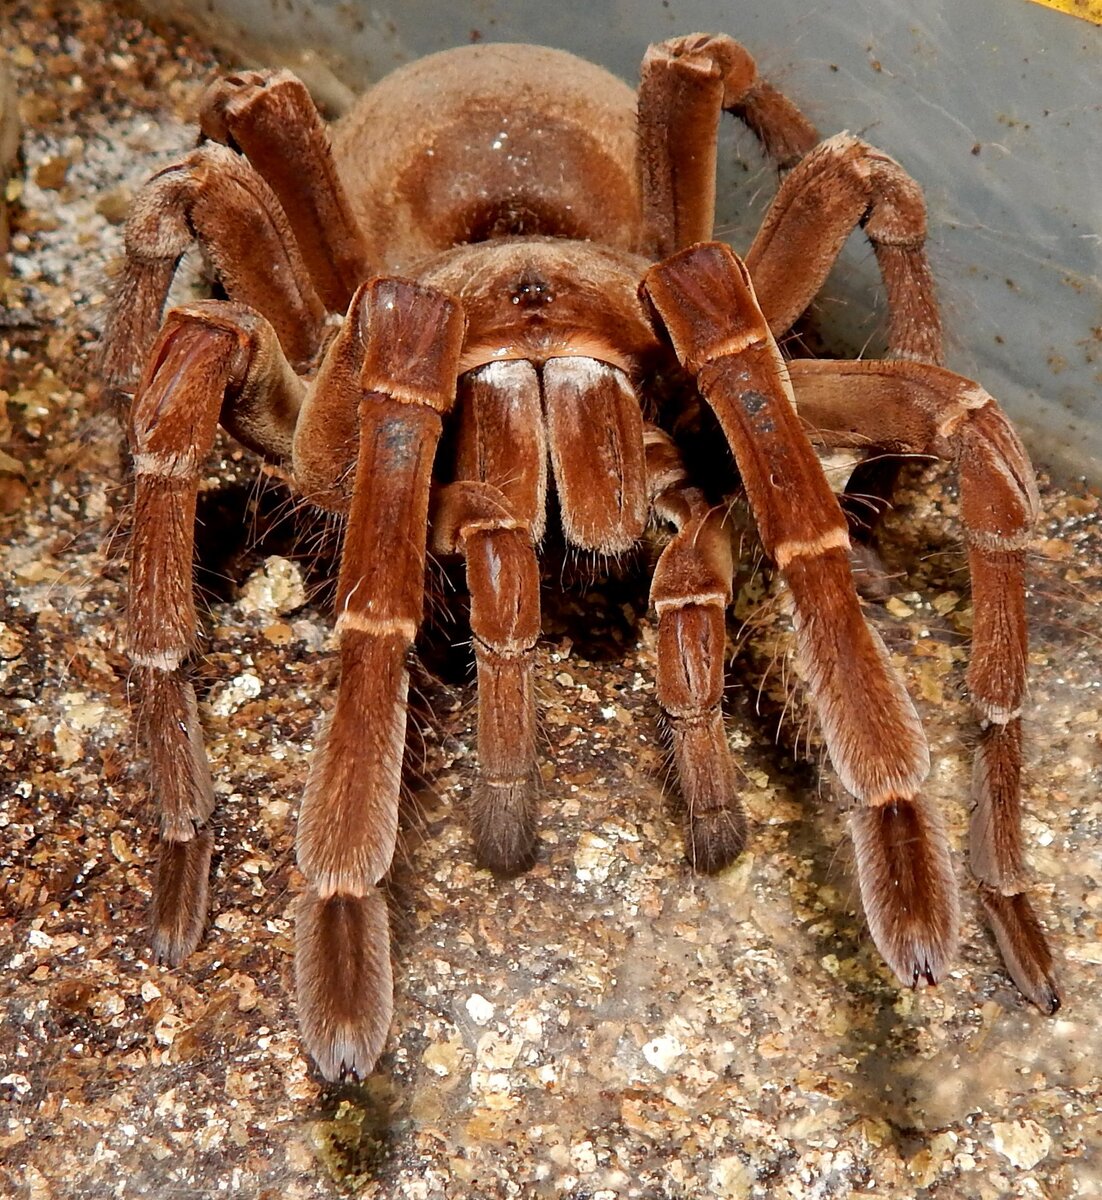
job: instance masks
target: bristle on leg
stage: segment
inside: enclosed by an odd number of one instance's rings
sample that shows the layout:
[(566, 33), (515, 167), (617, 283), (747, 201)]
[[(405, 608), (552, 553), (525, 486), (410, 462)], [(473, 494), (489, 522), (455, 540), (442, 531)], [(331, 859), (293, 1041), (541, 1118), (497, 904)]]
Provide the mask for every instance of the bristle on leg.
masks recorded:
[(195, 948), (201, 938), (207, 914), (209, 885), (208, 878), (213, 845), (212, 833), (204, 826), (214, 807), (213, 788), (202, 739), (194, 690), (179, 670), (141, 669), (142, 696), (140, 723), (144, 740), (149, 749), (153, 795), (161, 811), (160, 854), (151, 912), (151, 940), (156, 961), (178, 966)]
[(475, 782), (469, 812), (469, 819), (476, 860), (481, 865), (499, 874), (508, 875), (524, 871), (533, 864), (536, 851), (536, 827), (535, 782), (533, 778), (498, 781), (482, 776)]
[(1061, 1003), (1052, 954), (1027, 894), (1029, 882), (1023, 854), (1020, 811), (1021, 719), (1017, 717), (1001, 722), (992, 722), (983, 732), (977, 749), (973, 777), (974, 806), (969, 836), (972, 869), (990, 928), (994, 933), (1006, 968), (1021, 992), (1044, 1013), (1051, 1015), (1059, 1009)]
[(872, 937), (881, 954), (903, 983), (916, 987), (921, 979), (933, 985), (942, 978), (957, 949), (959, 918), (958, 895), (945, 828), (937, 808), (919, 797), (852, 810), (850, 820), (861, 899)]
[(734, 766), (727, 746), (721, 711), (713, 710), (696, 722), (670, 717), (670, 725), (674, 757), (682, 794), (686, 804), (685, 831), (686, 856), (695, 871), (707, 874), (714, 873), (730, 865), (741, 853), (747, 841), (747, 823), (745, 814), (737, 795)]
[(1003, 960), (1012, 979), (1023, 994), (1045, 1014), (1052, 1015), (1061, 1007), (1061, 997), (1056, 980), (1053, 959), (1045, 938), (1044, 932), (1026, 894), (1004, 895), (989, 886), (980, 883), (979, 893), (991, 928), (995, 934)]
[(311, 888), (299, 898), (296, 925), (296, 983), (300, 1025), (304, 1044), (325, 1078), (333, 1082), (350, 1075), (363, 1079), (371, 1073), (386, 1041), (393, 1010), (389, 920), (383, 892), (373, 887), (364, 896), (336, 895), (323, 899)]
[(195, 949), (202, 935), (208, 907), (208, 883), (213, 841), (210, 830), (203, 830), (188, 841), (162, 840), (152, 913), (152, 945), (156, 961), (174, 966), (179, 964)]

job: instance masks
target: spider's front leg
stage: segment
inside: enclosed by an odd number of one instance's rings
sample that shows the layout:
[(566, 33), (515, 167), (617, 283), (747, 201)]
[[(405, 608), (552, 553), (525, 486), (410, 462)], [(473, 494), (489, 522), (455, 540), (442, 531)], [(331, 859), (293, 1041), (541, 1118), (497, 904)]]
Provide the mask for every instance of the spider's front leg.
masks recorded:
[[(304, 430), (345, 429), (350, 411), (356, 414), (358, 448), (337, 592), (340, 675), (337, 698), (312, 762), (299, 815), (297, 857), (308, 884), (297, 906), (296, 971), (300, 1023), (304, 1041), (326, 1078), (369, 1074), (385, 1042), (393, 1006), (387, 904), (378, 885), (390, 868), (397, 837), (408, 681), (406, 657), (422, 618), (429, 490), (442, 416), (453, 404), (464, 321), (457, 303), (440, 292), (400, 280), (376, 279), (357, 292), (312, 391), (296, 433), (296, 476), (318, 470), (298, 460)], [(325, 491), (316, 482), (304, 481), (305, 490)], [(330, 467), (337, 472), (345, 459), (341, 454)]]
[(957, 943), (958, 901), (946, 835), (937, 809), (918, 793), (929, 768), (928, 750), (915, 711), (879, 639), (864, 621), (849, 568), (847, 524), (800, 423), (784, 363), (755, 299), (747, 271), (725, 245), (695, 246), (650, 269), (643, 285), (669, 333), (679, 360), (693, 375), (731, 445), (766, 550), (781, 571), (793, 598), (798, 649), (832, 762), (845, 788), (861, 802), (852, 821), (862, 899), (873, 937), (883, 955), (904, 982), (935, 981), (944, 973)]
[(734, 765), (728, 744), (722, 710), (726, 637), (726, 612), (732, 600), (733, 562), (730, 535), (724, 523), (725, 509), (710, 506), (702, 492), (689, 485), (677, 449), (665, 433), (651, 427), (644, 435), (649, 490), (654, 511), (678, 530), (660, 556), (653, 576), (650, 600), (658, 615), (657, 698), (669, 725), (674, 761), (685, 807), (687, 856), (695, 869), (713, 873), (732, 863), (742, 850), (746, 839), (746, 818), (737, 796)]
[(196, 499), (201, 468), (212, 447), (220, 412), (239, 404), (253, 443), (277, 457), (282, 446), (290, 450), (290, 433), (303, 391), (282, 355), (272, 327), (244, 306), (210, 301), (170, 312), (151, 352), (131, 410), (130, 437), (136, 479), (128, 611), (128, 643), (139, 690), (139, 728), (149, 756), (152, 794), (161, 812), (161, 852), (153, 906), (153, 944), (156, 958), (177, 964), (192, 951), (200, 938), (206, 914), (211, 835), (205, 827), (214, 802), (193, 689), (184, 666), (197, 632), (192, 577)]

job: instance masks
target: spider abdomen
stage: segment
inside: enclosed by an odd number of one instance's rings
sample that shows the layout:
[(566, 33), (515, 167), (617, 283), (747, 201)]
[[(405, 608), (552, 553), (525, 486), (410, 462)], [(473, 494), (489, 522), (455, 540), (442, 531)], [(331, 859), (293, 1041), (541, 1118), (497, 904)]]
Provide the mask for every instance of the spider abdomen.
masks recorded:
[(636, 95), (628, 86), (599, 67), (560, 51), (537, 46), (502, 44), (459, 48), (423, 58), (389, 75), (367, 93), (333, 129), (333, 153), (374, 262), (396, 271), (451, 246), (518, 234), (587, 239), (633, 251), (641, 246), (642, 211), (635, 159)]

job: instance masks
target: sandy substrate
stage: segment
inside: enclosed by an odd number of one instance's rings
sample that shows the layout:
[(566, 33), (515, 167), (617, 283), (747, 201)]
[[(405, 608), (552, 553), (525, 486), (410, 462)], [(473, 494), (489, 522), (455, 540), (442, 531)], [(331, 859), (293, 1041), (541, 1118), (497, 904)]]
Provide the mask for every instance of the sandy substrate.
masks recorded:
[(892, 600), (870, 610), (919, 704), (935, 758), (928, 789), (947, 811), (963, 890), (962, 945), (955, 969), (937, 990), (904, 991), (873, 950), (859, 914), (844, 836), (844, 801), (785, 676), (791, 643), (781, 606), (757, 577), (744, 579), (738, 608), (754, 628), (733, 640), (728, 707), (755, 836), (740, 862), (713, 879), (695, 878), (684, 863), (677, 807), (663, 789), (665, 762), (653, 697), (655, 631), (640, 584), (551, 605), (539, 656), (544, 788), (539, 863), (510, 882), (474, 868), (462, 816), (473, 772), (474, 695), (464, 681), (426, 687), (438, 717), (393, 886), (398, 1004), (386, 1055), (364, 1086), (324, 1086), (298, 1045), (291, 986), (295, 808), (320, 715), (333, 701), (328, 614), (312, 595), (277, 521), (280, 495), (247, 455), (224, 444), (203, 482), (209, 609), (197, 672), (218, 801), (211, 929), (197, 953), (177, 971), (152, 965), (145, 937), (154, 825), (132, 727), (123, 631), (126, 493), (117, 425), (89, 368), (128, 198), (145, 174), (192, 145), (196, 94), (218, 64), (189, 37), (160, 37), (97, 3), (10, 3), (2, 34), (24, 121), (25, 182), (11, 186), (13, 238), (0, 318), (0, 536), (4, 549), (0, 628), (0, 1006), (0, 1192), (21, 1197), (253, 1196), (540, 1197), (1048, 1197), (1098, 1196), (1102, 1050), (1099, 750), (1102, 546), (1097, 492), (1043, 482), (1044, 516), (1033, 555), (1025, 825), (1039, 906), (1061, 954), (1065, 1006), (1055, 1018), (1041, 1017), (1016, 994), (978, 917), (962, 854), (973, 726), (963, 691), (971, 608), (950, 474), (932, 470), (890, 519), (885, 552), (896, 577)]

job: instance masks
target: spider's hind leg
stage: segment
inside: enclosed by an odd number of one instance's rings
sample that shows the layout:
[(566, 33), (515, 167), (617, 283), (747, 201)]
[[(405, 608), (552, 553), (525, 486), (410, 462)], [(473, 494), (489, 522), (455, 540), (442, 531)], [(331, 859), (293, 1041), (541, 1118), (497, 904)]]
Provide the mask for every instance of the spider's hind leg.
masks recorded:
[(315, 288), (331, 312), (345, 312), (356, 287), (370, 275), (366, 246), (336, 168), (326, 128), (305, 85), (291, 72), (285, 69), (270, 71), (242, 71), (218, 79), (205, 91), (200, 108), (200, 122), (204, 135), (241, 151), (275, 194), (288, 220)]
[(250, 307), (272, 324), (282, 348), (293, 364), (310, 361), (320, 344), (326, 314), (310, 280), (289, 223), (275, 195), (248, 162), (224, 146), (209, 142), (155, 174), (138, 193), (125, 228), (126, 257), (116, 284), (103, 339), (102, 370), (107, 385), (117, 394), (132, 394), (161, 322), (162, 310), (180, 258), (194, 241), (200, 246), (230, 300)]
[(931, 454), (956, 461), (960, 476), (961, 518), (968, 549), (974, 612), (973, 646), (966, 680), (981, 730), (973, 771), (970, 859), (984, 908), (1011, 976), (1023, 994), (1045, 1012), (1054, 1013), (1061, 1004), (1052, 956), (1028, 894), (1028, 876), (1022, 848), (1020, 797), (1022, 754), (1021, 710), (1025, 695), (1028, 645), (1025, 609), (1025, 552), (1040, 504), (1028, 455), (1003, 412), (983, 388), (944, 369), (922, 363), (814, 361), (789, 364), (802, 414), (821, 445), (884, 447), (900, 453)]
[(790, 168), (819, 141), (815, 128), (792, 102), (758, 75), (755, 61), (746, 49), (727, 35), (691, 34), (651, 45), (643, 61), (638, 102), (638, 163), (650, 251), (659, 258), (713, 235), (716, 187), (717, 127), (722, 110), (735, 114), (756, 134), (765, 150), (781, 168)]
[[(161, 855), (153, 905), (153, 944), (156, 957), (177, 964), (194, 949), (202, 933), (207, 907), (207, 881), (212, 845), (206, 824), (213, 807), (213, 796), (193, 687), (186, 674), (186, 661), (197, 631), (192, 572), (196, 502), (200, 472), (212, 445), (221, 410), (239, 403), (248, 411), (250, 397), (270, 400), (275, 414), (297, 410), (299, 386), (281, 354), (272, 327), (243, 306), (212, 302), (171, 311), (153, 348), (131, 410), (131, 444), (136, 480), (128, 613), (128, 643), (139, 686), (139, 727), (150, 757), (152, 794), (161, 811)], [(258, 416), (253, 425), (254, 445), (267, 437), (272, 454), (290, 435), (275, 419), (266, 428)]]
[(774, 336), (780, 338), (804, 312), (820, 290), (849, 235), (861, 225), (873, 249), (884, 285), (888, 312), (888, 350), (891, 357), (940, 363), (942, 356), (942, 328), (933, 278), (925, 251), (927, 228), (926, 208), (922, 189), (897, 162), (875, 147), (845, 132), (822, 141), (785, 177), (745, 258), (758, 301)]

